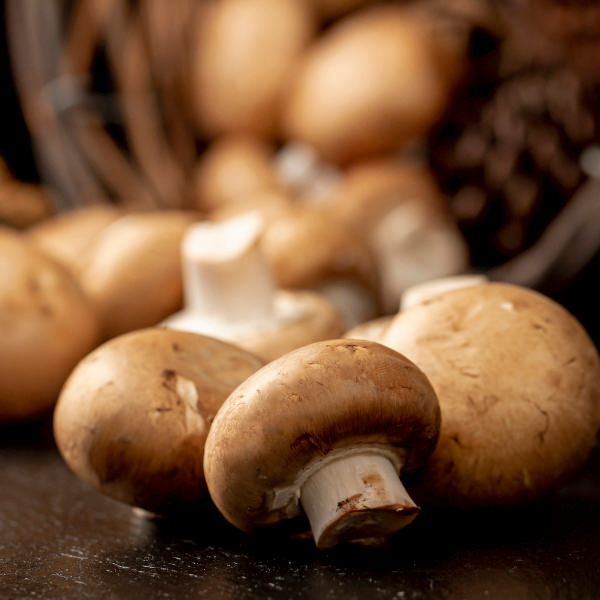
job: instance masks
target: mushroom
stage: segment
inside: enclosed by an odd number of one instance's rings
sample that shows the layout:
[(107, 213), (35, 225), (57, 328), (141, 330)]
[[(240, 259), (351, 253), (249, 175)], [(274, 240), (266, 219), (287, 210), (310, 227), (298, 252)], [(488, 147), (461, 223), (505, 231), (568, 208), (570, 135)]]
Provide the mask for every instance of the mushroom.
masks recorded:
[(96, 238), (104, 228), (125, 214), (122, 209), (112, 205), (104, 204), (84, 206), (56, 214), (38, 223), (27, 230), (27, 234), (33, 243), (63, 264), (73, 273), (78, 276), (80, 265), (85, 261), (85, 257)]
[(99, 322), (92, 305), (70, 273), (60, 264), (30, 243), (25, 235), (0, 226), (0, 329), (2, 333), (0, 344), (0, 423), (29, 422), (46, 416), (54, 406), (61, 387), (75, 364), (99, 342)]
[(86, 258), (81, 264), (79, 279), (81, 286), (92, 300), (99, 314), (102, 326), (102, 339), (106, 340), (128, 331), (155, 325), (181, 307), (183, 301), (181, 256), (180, 247), (182, 238), (188, 226), (199, 219), (199, 213), (176, 210), (158, 210), (124, 215), (102, 230), (90, 248)]
[(272, 136), (278, 132), (282, 103), (302, 52), (312, 39), (316, 25), (312, 12), (303, 0), (223, 0), (219, 2), (208, 3), (205, 9), (200, 11), (193, 53), (193, 91), (199, 128), (201, 132), (211, 137), (234, 132), (249, 133), (261, 136)]
[(438, 395), (442, 416), (442, 426), (438, 445), (427, 464), (412, 484), (412, 491), (420, 503), (445, 505), (461, 508), (501, 507), (527, 504), (555, 490), (582, 467), (595, 443), (600, 423), (600, 360), (594, 344), (581, 324), (559, 303), (533, 290), (503, 283), (488, 282), (441, 293), (399, 312), (379, 341), (410, 357), (427, 375)]
[(316, 544), (319, 548), (331, 547), (342, 541), (391, 536), (414, 519), (420, 511), (402, 485), (400, 475), (422, 467), (435, 446), (440, 422), (439, 406), (433, 389), (424, 374), (404, 356), (375, 342), (337, 339), (314, 343), (295, 350), (269, 363), (248, 378), (228, 397), (215, 418), (206, 442), (204, 464), (206, 480), (211, 497), (225, 518), (241, 530), (255, 532), (287, 523), (294, 529), (292, 519), (306, 515)]
[(445, 46), (437, 43), (423, 19), (405, 6), (391, 4), (361, 10), (336, 22), (311, 45), (301, 60), (283, 110), (284, 137), (290, 141), (308, 144), (314, 148), (324, 161), (340, 164), (404, 147), (427, 134), (445, 110), (456, 76)]
[(426, 280), (463, 273), (470, 265), (470, 253), (467, 243), (452, 217), (447, 200), (438, 187), (431, 172), (422, 161), (407, 157), (382, 156), (374, 159), (361, 161), (349, 166), (329, 202), (328, 207), (335, 217), (362, 238), (370, 249), (377, 263), (382, 311), (386, 313), (397, 313), (402, 293), (408, 288)]
[(335, 305), (342, 316), (345, 330), (376, 316), (379, 310), (377, 265), (367, 243), (325, 209), (301, 205), (296, 205), (285, 211), (281, 211), (270, 219), (262, 238), (262, 249), (279, 285), (283, 288), (293, 290), (312, 290), (327, 298)]
[(188, 229), (182, 243), (184, 288), (185, 300), (183, 309), (162, 321), (162, 326), (202, 333), (232, 342), (268, 360), (272, 359), (294, 348), (319, 340), (340, 336), (344, 328), (337, 310), (328, 300), (310, 291), (292, 291), (277, 289), (275, 280), (259, 245), (265, 221), (258, 212), (253, 211), (219, 222), (197, 223)]
[(404, 290), (401, 296), (400, 305), (400, 310), (403, 310), (415, 304), (426, 301), (431, 298), (440, 293), (479, 284), (485, 283), (489, 280), (486, 274), (480, 273), (464, 273), (451, 276), (431, 279), (415, 284)]
[(270, 190), (277, 190), (281, 187), (274, 163), (275, 152), (266, 141), (256, 136), (238, 134), (222, 135), (211, 142), (199, 158), (194, 172), (196, 203), (197, 208), (210, 214), (225, 209), (230, 205), (243, 201), (247, 196)]
[(344, 333), (344, 338), (378, 341), (381, 337), (393, 319), (394, 315), (383, 315), (358, 324)]
[(208, 498), (202, 465), (205, 440), (213, 417), (229, 393), (247, 377), (263, 365), (261, 360), (239, 348), (218, 340), (192, 333), (155, 328), (149, 328), (127, 333), (107, 341), (81, 360), (66, 381), (55, 408), (53, 424), (56, 443), (65, 462), (76, 475), (95, 489), (116, 500), (159, 514), (171, 514), (192, 508)]

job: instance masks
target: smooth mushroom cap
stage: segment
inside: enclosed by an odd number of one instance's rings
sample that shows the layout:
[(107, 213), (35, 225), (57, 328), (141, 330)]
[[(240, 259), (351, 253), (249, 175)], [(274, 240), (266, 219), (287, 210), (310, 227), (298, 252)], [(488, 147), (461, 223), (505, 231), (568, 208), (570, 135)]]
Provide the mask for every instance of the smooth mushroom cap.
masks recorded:
[(264, 140), (255, 136), (236, 134), (222, 136), (214, 140), (201, 155), (194, 170), (195, 205), (198, 209), (212, 214), (216, 211), (227, 209), (229, 205), (242, 202), (246, 196), (269, 190), (278, 190), (280, 186), (274, 163), (274, 149)]
[(71, 274), (60, 264), (27, 241), (27, 237), (7, 228), (0, 228), (0, 328), (2, 335), (0, 346), (0, 422), (30, 421), (46, 415), (53, 407), (62, 385), (77, 362), (99, 342), (99, 321), (93, 307)]
[(290, 351), (317, 341), (333, 339), (341, 336), (344, 330), (343, 321), (337, 309), (329, 300), (314, 292), (298, 290), (294, 291), (282, 290), (276, 290), (274, 297), (274, 308), (279, 310), (274, 319), (271, 327), (266, 327), (249, 335), (241, 335), (236, 339), (235, 343), (267, 361), (271, 361)]
[(99, 313), (102, 325), (102, 338), (106, 340), (126, 332), (155, 325), (181, 307), (183, 300), (183, 289), (180, 245), (185, 232), (191, 224), (199, 219), (199, 214), (192, 211), (162, 210), (129, 214), (120, 218), (104, 229), (97, 238), (81, 268), (79, 280), (82, 287), (92, 300)]
[(302, 52), (312, 39), (316, 24), (312, 12), (303, 0), (224, 0), (220, 2), (207, 3), (206, 10), (200, 10), (193, 51), (193, 73), (192, 84), (198, 124), (200, 132), (212, 137), (228, 133), (239, 132), (265, 136), (271, 136), (279, 132), (281, 107)]
[(261, 245), (270, 266), (280, 287), (288, 289), (310, 289), (322, 293), (337, 306), (344, 318), (345, 325), (347, 329), (361, 321), (374, 317), (378, 311), (378, 274), (375, 260), (366, 243), (356, 233), (325, 210), (303, 206), (297, 206), (272, 218), (263, 235)]
[(442, 504), (460, 508), (522, 505), (553, 491), (582, 467), (595, 443), (600, 423), (600, 361), (594, 344), (580, 323), (558, 303), (532, 290), (502, 283), (485, 283), (439, 294), (397, 314), (380, 341), (411, 358), (428, 376), (438, 395), (442, 413), (442, 429), (436, 450), (419, 476), (413, 494), (422, 504)]
[(344, 333), (344, 338), (369, 340), (378, 342), (394, 317), (394, 315), (383, 315), (361, 323), (353, 327)]
[(300, 64), (283, 113), (284, 131), (287, 139), (312, 145), (324, 160), (339, 164), (345, 164), (361, 158), (395, 150), (425, 135), (439, 119), (448, 101), (451, 75), (447, 74), (447, 52), (436, 40), (422, 19), (404, 6), (390, 4), (359, 11), (335, 23), (311, 45)]
[(98, 205), (84, 206), (68, 211), (58, 213), (40, 222), (27, 230), (27, 234), (34, 244), (66, 266), (72, 272), (77, 275), (80, 267), (95, 239), (103, 229), (125, 214), (122, 209), (112, 205), (104, 204)]
[(313, 343), (291, 352), (271, 362), (244, 381), (228, 398), (215, 418), (206, 443), (204, 468), (209, 491), (217, 507), (230, 522), (242, 530), (251, 532), (270, 527), (303, 514), (299, 501), (301, 485), (307, 474), (337, 451), (377, 447), (395, 456), (403, 471), (409, 472), (421, 466), (431, 453), (436, 442), (439, 425), (439, 409), (435, 395), (427, 379), (410, 360), (390, 349), (373, 342), (344, 339)]
[(316, 293), (308, 291), (291, 291), (278, 289), (272, 273), (260, 248), (260, 242), (265, 220), (259, 212), (251, 211), (222, 221), (197, 223), (189, 228), (182, 241), (184, 296), (184, 308), (166, 319), (160, 324), (166, 327), (190, 331), (212, 336), (236, 344), (267, 360), (271, 360), (299, 346), (316, 341), (340, 336), (344, 329), (341, 317), (333, 304)]
[(230, 392), (247, 377), (264, 364), (260, 359), (230, 344), (193, 333), (150, 328), (128, 333), (106, 342), (84, 358), (72, 372), (59, 398), (54, 415), (55, 440), (64, 460), (75, 474), (94, 488), (115, 499), (157, 513), (170, 513), (197, 503), (207, 497), (202, 464), (205, 440), (214, 415)]

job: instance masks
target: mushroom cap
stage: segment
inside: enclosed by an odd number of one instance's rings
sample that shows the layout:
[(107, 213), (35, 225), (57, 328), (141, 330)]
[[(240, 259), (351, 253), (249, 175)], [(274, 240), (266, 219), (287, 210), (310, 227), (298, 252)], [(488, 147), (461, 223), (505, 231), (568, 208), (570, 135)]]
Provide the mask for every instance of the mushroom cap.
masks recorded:
[(230, 344), (193, 333), (155, 328), (149, 328), (127, 333), (106, 342), (84, 358), (73, 371), (65, 384), (54, 413), (54, 428), (56, 443), (65, 461), (74, 473), (93, 487), (114, 499), (158, 513), (168, 513), (194, 504), (207, 497), (202, 465), (204, 445), (212, 419), (223, 401), (238, 384), (264, 364), (260, 359)]
[(206, 9), (200, 11), (193, 55), (193, 78), (192, 83), (199, 131), (212, 137), (226, 133), (239, 132), (270, 136), (278, 132), (281, 107), (297, 63), (304, 49), (313, 37), (316, 25), (312, 12), (303, 0), (224, 0), (220, 2), (207, 3)]
[(372, 289), (376, 287), (377, 276), (375, 263), (366, 243), (354, 233), (354, 231), (324, 210), (302, 206), (296, 206), (273, 217), (268, 224), (262, 238), (262, 248), (280, 286), (292, 289), (303, 289), (317, 287), (328, 279), (346, 278)]
[(314, 42), (301, 61), (284, 109), (283, 122), (286, 138), (313, 146), (324, 160), (339, 164), (397, 149), (427, 133), (440, 117), (447, 104), (450, 86), (445, 52), (421, 18), (404, 6), (384, 5), (359, 11), (335, 23)]
[(313, 342), (340, 337), (344, 331), (343, 321), (336, 307), (328, 300), (319, 294), (305, 290), (291, 291), (278, 289), (273, 296), (273, 313), (264, 318), (246, 321), (224, 321), (213, 315), (198, 314), (193, 310), (185, 309), (163, 321), (162, 326), (211, 336), (229, 342), (252, 353), (266, 361), (271, 361), (292, 350)]
[(193, 211), (161, 210), (124, 215), (102, 230), (90, 250), (86, 260), (82, 263), (79, 280), (84, 290), (94, 302), (101, 319), (103, 340), (109, 339), (125, 332), (155, 325), (181, 307), (183, 302), (183, 290), (180, 246), (183, 236), (189, 225), (199, 219), (199, 214)]
[(503, 283), (485, 283), (442, 293), (398, 313), (379, 341), (409, 356), (427, 375), (437, 392), (442, 412), (442, 428), (436, 450), (418, 477), (413, 495), (422, 504), (448, 505), (460, 508), (521, 505), (549, 493), (582, 467), (595, 443), (600, 421), (600, 361), (594, 344), (580, 323), (558, 303), (532, 290)]
[(339, 339), (314, 343), (295, 350), (269, 363), (245, 380), (227, 399), (217, 414), (206, 442), (204, 468), (210, 494), (217, 507), (228, 520), (240, 529), (251, 532), (302, 515), (298, 497), (303, 475), (335, 450), (378, 446), (395, 455), (406, 472), (421, 466), (432, 452), (438, 435), (440, 416), (436, 396), (425, 375), (410, 361), (398, 353), (375, 342)]
[(116, 206), (105, 204), (85, 206), (56, 214), (40, 222), (26, 231), (32, 242), (45, 252), (58, 260), (77, 275), (79, 267), (97, 235), (105, 228), (123, 215), (123, 210)]
[(99, 342), (99, 322), (93, 307), (71, 274), (60, 264), (27, 241), (27, 237), (6, 228), (0, 228), (0, 327), (2, 338), (0, 345), (0, 422), (30, 421), (46, 415), (54, 406), (62, 385), (77, 362)]
[(292, 291), (278, 290), (275, 294), (274, 305), (281, 307), (280, 318), (275, 318), (271, 327), (266, 327), (248, 336), (241, 336), (236, 340), (237, 344), (267, 361), (271, 361), (294, 349), (307, 345), (313, 342), (337, 338), (343, 334), (344, 328), (342, 319), (337, 309), (330, 301), (318, 294), (305, 290)]
[(196, 199), (195, 203), (198, 208), (211, 214), (220, 210), (227, 209), (228, 205), (242, 202), (246, 196), (259, 193), (265, 190), (278, 190), (280, 186), (274, 163), (275, 150), (263, 139), (251, 135), (231, 134), (214, 139), (202, 154), (197, 163), (194, 174)]

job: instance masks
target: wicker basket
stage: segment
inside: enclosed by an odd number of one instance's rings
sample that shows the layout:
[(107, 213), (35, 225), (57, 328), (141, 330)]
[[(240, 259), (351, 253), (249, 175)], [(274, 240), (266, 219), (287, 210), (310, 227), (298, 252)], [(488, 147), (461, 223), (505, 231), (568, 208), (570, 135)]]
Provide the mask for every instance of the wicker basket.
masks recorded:
[(197, 155), (198, 142), (189, 108), (189, 43), (192, 38), (195, 13), (200, 3), (193, 0), (127, 2), (120, 0), (6, 0), (6, 26), (15, 80), (25, 120), (29, 129), (42, 179), (55, 190), (59, 210), (96, 202), (114, 202), (128, 206), (145, 208), (182, 207), (188, 205), (191, 192), (189, 175)]

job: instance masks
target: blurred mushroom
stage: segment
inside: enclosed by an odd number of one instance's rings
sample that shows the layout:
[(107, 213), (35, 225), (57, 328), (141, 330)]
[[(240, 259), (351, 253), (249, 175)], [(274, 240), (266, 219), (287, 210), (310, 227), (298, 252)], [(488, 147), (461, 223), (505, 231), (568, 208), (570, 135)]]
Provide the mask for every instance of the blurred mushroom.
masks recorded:
[(134, 213), (123, 216), (105, 228), (97, 237), (80, 269), (80, 283), (97, 308), (102, 323), (102, 335), (105, 340), (125, 332), (154, 325), (180, 308), (183, 301), (181, 256), (180, 247), (183, 236), (188, 226), (199, 218), (198, 213), (174, 210), (161, 210), (142, 213)]
[(262, 245), (265, 255), (279, 285), (283, 288), (313, 290), (326, 297), (336, 306), (344, 321), (344, 330), (377, 315), (379, 310), (377, 265), (369, 248), (360, 236), (325, 210), (301, 205), (297, 205), (272, 218), (263, 234)]
[(329, 201), (328, 208), (336, 218), (362, 237), (375, 258), (379, 275), (380, 295), (383, 312), (393, 314), (398, 310), (401, 296), (406, 288), (427, 280), (462, 273), (471, 265), (469, 247), (451, 215), (446, 199), (439, 190), (431, 172), (420, 160), (389, 156), (383, 156), (371, 160), (358, 162), (349, 166)]
[(279, 131), (281, 107), (301, 53), (313, 37), (315, 26), (313, 15), (303, 0), (222, 0), (207, 4), (206, 9), (200, 11), (194, 55), (193, 87), (200, 130), (210, 137), (226, 133), (241, 132), (271, 137)]
[(488, 281), (488, 277), (484, 274), (478, 273), (468, 273), (458, 275), (433, 279), (416, 284), (406, 289), (401, 296), (400, 307), (400, 311), (418, 303), (424, 302), (438, 294), (457, 289), (461, 289), (467, 287), (484, 283)]
[(425, 375), (403, 356), (374, 342), (350, 340), (329, 340), (299, 348), (268, 364), (246, 379), (227, 399), (216, 416), (206, 442), (204, 468), (209, 491), (217, 507), (232, 524), (248, 533), (283, 525), (305, 514), (308, 518), (316, 545), (320, 548), (332, 547), (341, 541), (390, 536), (414, 520), (419, 510), (402, 485), (400, 474), (412, 471), (423, 465), (435, 446), (439, 427), (439, 408), (435, 394)]
[(75, 364), (99, 342), (99, 326), (97, 316), (88, 300), (72, 276), (63, 266), (28, 242), (26, 237), (7, 228), (0, 228), (0, 328), (2, 332), (0, 347), (0, 423), (32, 421), (48, 415), (56, 401), (61, 387)]
[(266, 360), (271, 360), (292, 349), (316, 341), (340, 336), (343, 331), (342, 321), (335, 307), (327, 299), (308, 291), (288, 291), (279, 289), (260, 247), (260, 241), (265, 221), (258, 212), (251, 212), (217, 223), (199, 223), (189, 228), (182, 243), (185, 303), (184, 309), (162, 321), (162, 326), (197, 332), (232, 342), (256, 354)]
[(209, 214), (225, 209), (230, 205), (244, 200), (248, 195), (252, 195), (268, 190), (278, 190), (281, 186), (275, 170), (274, 159), (275, 152), (266, 141), (250, 135), (232, 134), (216, 138), (200, 156), (194, 174), (195, 182), (196, 208)]
[(438, 294), (398, 313), (380, 340), (413, 360), (428, 376), (439, 398), (442, 416), (442, 426), (438, 446), (411, 488), (416, 498), (424, 504), (439, 504), (460, 508), (505, 507), (529, 503), (557, 489), (583, 466), (595, 444), (600, 422), (600, 360), (594, 344), (580, 323), (558, 303), (532, 290), (502, 283), (485, 283)]
[(74, 209), (69, 211), (58, 213), (38, 223), (27, 230), (28, 235), (33, 243), (46, 253), (52, 256), (77, 275), (81, 264), (97, 236), (103, 229), (123, 215), (123, 210), (115, 206), (106, 204), (98, 204)]
[(286, 139), (311, 145), (326, 162), (343, 163), (397, 149), (425, 136), (439, 119), (446, 107), (455, 76), (445, 45), (437, 43), (423, 19), (406, 7), (393, 4), (362, 10), (338, 21), (312, 44), (301, 61), (283, 112), (283, 125)]
[(229, 393), (248, 376), (262, 366), (262, 361), (241, 349), (217, 340), (191, 333), (152, 328), (128, 333), (108, 341), (81, 360), (69, 377), (62, 391), (54, 413), (54, 434), (59, 451), (72, 471), (95, 489), (117, 500), (160, 514), (177, 514), (208, 499), (202, 464), (205, 442), (213, 417)]

